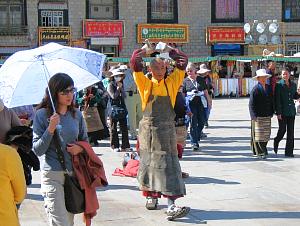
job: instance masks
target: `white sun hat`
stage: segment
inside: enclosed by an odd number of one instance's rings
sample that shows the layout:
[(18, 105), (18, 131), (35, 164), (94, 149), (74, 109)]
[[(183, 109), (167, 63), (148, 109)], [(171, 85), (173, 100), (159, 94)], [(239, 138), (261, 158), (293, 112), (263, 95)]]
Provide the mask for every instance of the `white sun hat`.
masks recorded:
[(206, 74), (204, 73), (208, 72), (212, 71), (207, 68), (206, 64), (201, 64), (199, 70), (195, 73), (200, 74)]
[(266, 69), (260, 69), (256, 71), (256, 76), (253, 77), (254, 80), (257, 80), (258, 77), (267, 77), (268, 78), (272, 76), (271, 74), (266, 73)]

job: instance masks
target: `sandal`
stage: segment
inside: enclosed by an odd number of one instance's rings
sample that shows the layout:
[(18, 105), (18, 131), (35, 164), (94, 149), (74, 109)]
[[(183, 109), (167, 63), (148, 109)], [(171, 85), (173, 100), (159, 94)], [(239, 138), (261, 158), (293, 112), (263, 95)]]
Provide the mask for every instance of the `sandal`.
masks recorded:
[(184, 217), (189, 213), (190, 209), (190, 207), (179, 207), (174, 205), (170, 207), (167, 211), (167, 219), (168, 221), (172, 221), (178, 218), (180, 218)]
[(183, 172), (182, 173), (182, 178), (188, 178), (189, 177), (189, 173)]
[(145, 205), (148, 210), (153, 210), (157, 209), (158, 200), (157, 198), (147, 197), (146, 205)]

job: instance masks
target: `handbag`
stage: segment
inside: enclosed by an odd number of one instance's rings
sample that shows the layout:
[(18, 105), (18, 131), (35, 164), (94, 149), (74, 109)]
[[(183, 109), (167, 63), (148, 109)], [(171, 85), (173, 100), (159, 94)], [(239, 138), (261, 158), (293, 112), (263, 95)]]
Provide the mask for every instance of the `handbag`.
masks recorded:
[(116, 105), (112, 105), (111, 114), (111, 118), (115, 120), (118, 120), (126, 118), (127, 114), (128, 114), (127, 109)]
[(79, 182), (75, 175), (72, 174), (66, 169), (64, 156), (63, 152), (62, 147), (59, 141), (60, 141), (59, 134), (55, 131), (54, 137), (54, 141), (56, 148), (56, 152), (63, 170), (64, 170), (64, 175), (65, 179), (64, 184), (64, 188), (65, 204), (67, 211), (74, 214), (83, 213), (85, 210), (85, 193), (83, 189), (81, 189)]
[(88, 106), (85, 110), (82, 111), (82, 114), (84, 119), (86, 123), (88, 133), (89, 132), (93, 132), (101, 130), (105, 129), (104, 128), (101, 119), (98, 112), (97, 107), (92, 107)]

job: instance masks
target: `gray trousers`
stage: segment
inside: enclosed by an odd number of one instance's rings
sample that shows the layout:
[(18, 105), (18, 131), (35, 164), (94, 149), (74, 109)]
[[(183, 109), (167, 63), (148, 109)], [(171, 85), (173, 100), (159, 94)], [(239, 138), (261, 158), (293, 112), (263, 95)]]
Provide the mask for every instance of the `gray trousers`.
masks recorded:
[(70, 213), (66, 210), (64, 198), (64, 187), (63, 189), (64, 181), (64, 175), (63, 171), (41, 171), (41, 191), (44, 198), (44, 202), (45, 210), (48, 218), (49, 226), (74, 226), (74, 214)]

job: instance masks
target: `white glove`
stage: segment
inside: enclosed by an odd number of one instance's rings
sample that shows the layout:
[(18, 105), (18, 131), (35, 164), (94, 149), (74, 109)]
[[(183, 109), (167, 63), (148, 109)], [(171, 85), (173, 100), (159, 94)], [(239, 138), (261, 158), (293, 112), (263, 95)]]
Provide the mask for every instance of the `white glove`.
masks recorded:
[(167, 44), (163, 42), (160, 42), (156, 45), (155, 50), (162, 53), (166, 52), (170, 52), (170, 51), (175, 48), (171, 48), (173, 47), (167, 45)]

